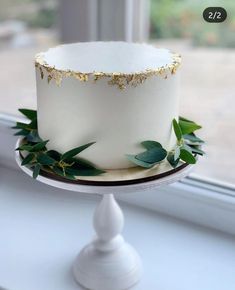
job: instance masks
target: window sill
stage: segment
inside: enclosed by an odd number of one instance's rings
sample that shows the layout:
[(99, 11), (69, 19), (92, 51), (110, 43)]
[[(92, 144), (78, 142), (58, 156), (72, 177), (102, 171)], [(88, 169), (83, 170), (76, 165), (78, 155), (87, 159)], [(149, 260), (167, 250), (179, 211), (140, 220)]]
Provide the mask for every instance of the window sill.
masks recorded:
[[(47, 186), (33, 180), (21, 172), (10, 169), (0, 168), (0, 194), (1, 198), (0, 209), (1, 242), (0, 253), (1, 260), (0, 271), (1, 286), (11, 290), (21, 289), (28, 290), (56, 290), (75, 290), (80, 289), (75, 283), (70, 273), (71, 263), (83, 245), (87, 243), (93, 232), (91, 222), (91, 217), (98, 198), (91, 195), (79, 194), (72, 192), (67, 192)], [(122, 205), (126, 219), (126, 226), (124, 230), (124, 236), (137, 250), (141, 255), (145, 269), (142, 281), (135, 289), (165, 289), (188, 290), (190, 284), (190, 290), (231, 290), (235, 282), (234, 272), (235, 264), (235, 242), (234, 237), (175, 219), (148, 210), (126, 205)]]

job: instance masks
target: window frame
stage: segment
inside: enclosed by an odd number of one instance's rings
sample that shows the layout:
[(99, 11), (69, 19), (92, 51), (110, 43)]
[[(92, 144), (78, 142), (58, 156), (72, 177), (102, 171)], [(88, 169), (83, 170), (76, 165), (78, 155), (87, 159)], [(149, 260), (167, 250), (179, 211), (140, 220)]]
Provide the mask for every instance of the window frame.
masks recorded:
[[(141, 42), (147, 40), (149, 36), (150, 16), (150, 0), (123, 0), (119, 1), (113, 0), (79, 0), (75, 1), (61, 0), (59, 3), (59, 26), (60, 38), (62, 42), (91, 41), (128, 41), (126, 42), (135, 41)], [(69, 17), (75, 15), (75, 11), (78, 15), (78, 17)]]

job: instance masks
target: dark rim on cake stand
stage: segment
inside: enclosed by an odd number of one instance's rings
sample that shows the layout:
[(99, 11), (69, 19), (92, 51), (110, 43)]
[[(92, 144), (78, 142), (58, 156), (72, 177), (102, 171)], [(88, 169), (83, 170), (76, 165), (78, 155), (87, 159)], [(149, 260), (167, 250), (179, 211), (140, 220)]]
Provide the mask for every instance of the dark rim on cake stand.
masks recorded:
[[(96, 238), (82, 249), (73, 264), (73, 273), (76, 281), (85, 288), (95, 290), (122, 290), (127, 289), (135, 285), (141, 278), (142, 267), (141, 260), (138, 254), (132, 246), (125, 242), (121, 234), (124, 224), (124, 218), (121, 210), (114, 197), (114, 194), (139, 191), (146, 190), (175, 182), (185, 177), (191, 170), (193, 166), (184, 163), (173, 169), (159, 168), (146, 171), (142, 169), (138, 170), (110, 170), (105, 174), (107, 178), (97, 177), (81, 177), (74, 181), (61, 178), (49, 172), (43, 172), (38, 176), (37, 180), (43, 183), (59, 188), (72, 191), (102, 195), (102, 199), (95, 211), (93, 219), (93, 223), (96, 234)], [(32, 176), (32, 169), (21, 165), (22, 157), (19, 151), (16, 151), (16, 161), (20, 168), (27, 174)], [(16, 148), (20, 146), (21, 138), (16, 143)]]

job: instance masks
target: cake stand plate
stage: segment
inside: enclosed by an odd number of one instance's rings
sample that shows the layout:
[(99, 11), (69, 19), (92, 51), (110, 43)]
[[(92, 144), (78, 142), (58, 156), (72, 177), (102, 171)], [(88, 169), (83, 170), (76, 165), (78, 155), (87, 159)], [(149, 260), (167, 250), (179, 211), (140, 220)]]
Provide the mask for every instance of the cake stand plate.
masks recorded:
[[(119, 180), (110, 179), (106, 181), (97, 177), (93, 181), (90, 177), (89, 180), (78, 180), (78, 182), (72, 182), (62, 179), (58, 179), (47, 173), (38, 176), (37, 180), (43, 183), (59, 188), (67, 190), (86, 193), (99, 194), (103, 195), (101, 202), (97, 207), (93, 218), (93, 222), (96, 235), (95, 239), (83, 248), (78, 255), (73, 265), (73, 271), (75, 279), (79, 284), (88, 289), (97, 290), (122, 290), (130, 288), (136, 284), (141, 279), (142, 267), (141, 260), (138, 254), (132, 246), (125, 242), (121, 234), (124, 224), (124, 218), (121, 210), (114, 197), (113, 194), (146, 190), (164, 185), (166, 185), (181, 179), (187, 175), (193, 166), (183, 164), (174, 170), (168, 170), (158, 169), (147, 176), (144, 169), (142, 175), (138, 172), (139, 179), (134, 175), (127, 174), (126, 170), (118, 172)], [(18, 150), (16, 152), (16, 161), (20, 168), (27, 174), (32, 176), (32, 171), (31, 169), (21, 165), (22, 158)], [(109, 176), (117, 176), (116, 173), (109, 172)], [(15, 146), (18, 147), (21, 141), (20, 138)], [(127, 179), (123, 179), (126, 173)]]

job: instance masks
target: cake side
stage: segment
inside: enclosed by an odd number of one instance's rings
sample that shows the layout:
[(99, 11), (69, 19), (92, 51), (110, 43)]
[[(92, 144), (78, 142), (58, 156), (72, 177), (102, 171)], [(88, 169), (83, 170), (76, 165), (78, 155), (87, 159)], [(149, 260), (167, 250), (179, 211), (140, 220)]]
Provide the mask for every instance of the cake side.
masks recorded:
[[(162, 144), (164, 148), (169, 150), (175, 145), (176, 141), (172, 128), (172, 120), (178, 117), (178, 73), (174, 74), (168, 69), (164, 70), (164, 75), (153, 74), (151, 77), (147, 76), (138, 86), (129, 85), (125, 83), (125, 90), (120, 90), (117, 86), (108, 84), (106, 77), (100, 77), (98, 82), (90, 81), (83, 82), (71, 75), (64, 77), (60, 85), (53, 81), (48, 82), (47, 70), (37, 66), (36, 70), (38, 113), (38, 128), (40, 136), (45, 140), (49, 139), (48, 148), (54, 149), (60, 152), (64, 152), (75, 147), (89, 142), (96, 141), (96, 143), (79, 155), (88, 159), (100, 168), (107, 169), (116, 169), (133, 167), (134, 165), (127, 160), (125, 155), (129, 153), (136, 154), (140, 153), (142, 149), (139, 144), (144, 140), (156, 140)], [(131, 72), (125, 71), (125, 73), (119, 72), (126, 79)], [(118, 73), (106, 72), (113, 77)], [(134, 75), (139, 72), (134, 72), (133, 66), (132, 69)], [(93, 74), (98, 73), (96, 69)], [(166, 62), (166, 67), (170, 64)], [(142, 61), (147, 60), (143, 58)], [(42, 72), (44, 76), (42, 79)]]

